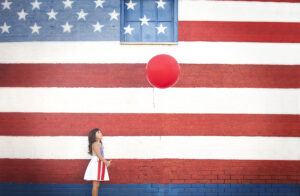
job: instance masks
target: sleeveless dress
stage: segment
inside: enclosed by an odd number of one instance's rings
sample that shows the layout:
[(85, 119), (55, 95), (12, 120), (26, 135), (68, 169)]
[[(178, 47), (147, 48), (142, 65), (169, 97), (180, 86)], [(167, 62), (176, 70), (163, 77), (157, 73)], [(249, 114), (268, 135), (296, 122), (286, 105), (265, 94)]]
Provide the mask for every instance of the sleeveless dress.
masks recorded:
[[(85, 172), (84, 179), (84, 180), (91, 181), (109, 181), (109, 177), (108, 173), (107, 168), (104, 162), (102, 162), (93, 152), (93, 154)], [(103, 158), (104, 158), (104, 154), (102, 145), (99, 142), (100, 153)]]

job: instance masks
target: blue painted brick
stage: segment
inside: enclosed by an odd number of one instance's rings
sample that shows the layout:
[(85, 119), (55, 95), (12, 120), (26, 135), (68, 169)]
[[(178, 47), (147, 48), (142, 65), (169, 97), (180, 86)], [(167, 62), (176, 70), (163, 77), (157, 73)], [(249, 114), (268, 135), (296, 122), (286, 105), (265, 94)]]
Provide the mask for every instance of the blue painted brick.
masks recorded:
[(177, 192), (185, 192), (185, 188), (176, 188), (172, 189), (172, 191)]
[(293, 188), (285, 187), (280, 187), (279, 189), (278, 187), (278, 192), (284, 192), (282, 193), (291, 192), (295, 192), (291, 189)]
[(152, 184), (152, 187), (155, 188), (164, 188), (169, 186), (165, 184), (164, 184)]
[(237, 188), (226, 188), (225, 187), (224, 192), (230, 192), (234, 193), (239, 192), (239, 189)]
[(273, 196), (290, 196), (290, 193), (273, 193)]
[(225, 193), (219, 193), (219, 196), (232, 196), (232, 194), (231, 193), (227, 193), (223, 192)]
[(192, 184), (191, 187), (196, 188), (201, 188), (205, 186), (205, 184)]
[(205, 193), (191, 193), (191, 196), (205, 196)]
[(205, 184), (204, 186), (208, 188), (218, 188), (218, 184)]
[(263, 196), (273, 196), (273, 193), (268, 193), (264, 192), (266, 193), (261, 193), (258, 195)]
[(239, 187), (238, 192), (240, 192), (244, 193), (251, 192), (251, 189), (250, 188), (242, 187), (244, 188), (240, 188)]
[(293, 186), (294, 185), (284, 184), (272, 184), (272, 187), (281, 188), (292, 188)]
[(229, 187), (233, 188), (237, 188), (237, 189), (245, 187), (247, 187), (243, 184), (231, 184), (231, 186)]
[(161, 193), (168, 192), (169, 192), (169, 189), (165, 188), (166, 189), (161, 188), (157, 191), (159, 192), (163, 192)]
[(191, 184), (170, 184), (169, 187), (172, 188), (187, 188), (191, 187)]
[(144, 193), (145, 196), (153, 196), (152, 193)]
[[(224, 196), (300, 196), (300, 185), (296, 184), (101, 184), (99, 191), (101, 196), (178, 196), (195, 196), (193, 195), (202, 196), (213, 195)], [(0, 183), (0, 196), (73, 196), (91, 196), (91, 184), (34, 184)]]
[(165, 193), (163, 192), (159, 192), (155, 193), (155, 196), (165, 196)]
[(191, 193), (178, 193), (179, 196), (191, 196)]
[(202, 192), (200, 188), (186, 188), (185, 187), (184, 192)]
[(117, 186), (119, 188), (145, 188), (145, 184), (117, 184), (119, 185), (114, 185), (114, 187)]
[(262, 193), (266, 192), (266, 188), (262, 187), (254, 187), (250, 188), (251, 192), (255, 192)]
[(268, 188), (272, 187), (272, 184), (256, 184), (256, 187), (261, 187)]
[(231, 186), (231, 184), (218, 184), (217, 188), (218, 186), (218, 189), (223, 189), (232, 187)]
[[(203, 190), (205, 191), (203, 192), (212, 193), (219, 192), (218, 190), (219, 189), (207, 188)], [(224, 192), (224, 190), (221, 190), (223, 191), (219, 191), (222, 192)]]
[(159, 190), (159, 188), (154, 188), (148, 187), (144, 190), (148, 193), (151, 192), (158, 192)]
[(261, 194), (257, 193), (244, 193), (244, 196), (259, 196)]
[(178, 196), (178, 193), (174, 192), (168, 192), (164, 194), (166, 195), (164, 196)]
[(205, 196), (218, 196), (218, 193), (205, 193)]

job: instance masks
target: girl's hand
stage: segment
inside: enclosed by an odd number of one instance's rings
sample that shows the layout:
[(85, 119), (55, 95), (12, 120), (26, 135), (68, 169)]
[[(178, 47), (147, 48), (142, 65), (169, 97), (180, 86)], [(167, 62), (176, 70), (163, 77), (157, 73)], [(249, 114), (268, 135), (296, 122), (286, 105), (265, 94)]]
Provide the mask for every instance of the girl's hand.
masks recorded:
[(111, 161), (105, 161), (106, 166), (109, 167), (111, 163)]

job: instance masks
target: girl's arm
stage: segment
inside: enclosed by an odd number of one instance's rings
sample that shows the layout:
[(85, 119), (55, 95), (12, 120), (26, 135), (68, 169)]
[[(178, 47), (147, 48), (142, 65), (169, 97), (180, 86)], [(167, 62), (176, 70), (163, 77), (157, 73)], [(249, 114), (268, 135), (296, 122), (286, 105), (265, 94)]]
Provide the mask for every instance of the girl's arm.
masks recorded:
[(100, 149), (97, 143), (95, 143), (97, 142), (93, 143), (92, 148), (98, 158), (102, 161), (108, 166), (110, 163), (110, 161), (105, 160), (100, 153)]

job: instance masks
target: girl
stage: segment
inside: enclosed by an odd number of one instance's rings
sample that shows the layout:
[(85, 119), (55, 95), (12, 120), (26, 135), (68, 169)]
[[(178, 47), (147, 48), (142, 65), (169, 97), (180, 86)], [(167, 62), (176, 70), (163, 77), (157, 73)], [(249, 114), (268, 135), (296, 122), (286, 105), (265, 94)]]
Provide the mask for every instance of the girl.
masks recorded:
[(84, 176), (84, 180), (93, 181), (92, 194), (92, 196), (98, 196), (98, 190), (100, 185), (100, 181), (108, 181), (109, 179), (107, 168), (111, 163), (111, 161), (107, 161), (104, 157), (103, 147), (102, 142), (102, 138), (103, 136), (101, 132), (97, 127), (89, 132), (89, 136), (88, 137), (89, 143), (88, 147), (89, 151), (89, 154), (92, 155), (91, 159), (88, 165)]

